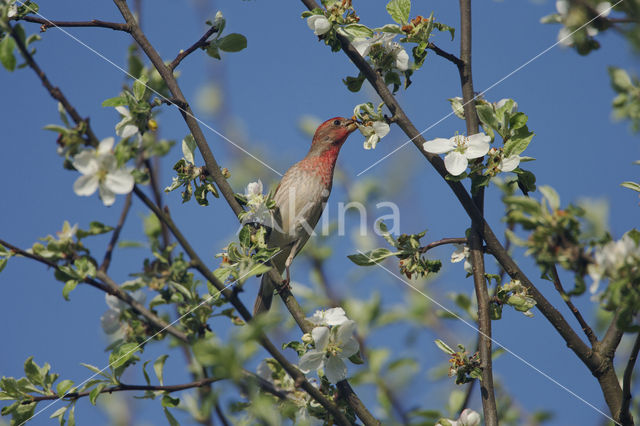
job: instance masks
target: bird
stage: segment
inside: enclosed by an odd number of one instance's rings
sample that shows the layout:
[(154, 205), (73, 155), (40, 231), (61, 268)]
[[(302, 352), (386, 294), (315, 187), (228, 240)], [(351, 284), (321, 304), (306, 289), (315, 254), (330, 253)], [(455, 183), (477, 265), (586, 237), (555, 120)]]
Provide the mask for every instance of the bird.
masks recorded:
[[(274, 194), (275, 207), (272, 211), (272, 227), (267, 240), (267, 246), (281, 250), (271, 259), (272, 265), (281, 275), (285, 269), (287, 274), (284, 284), (291, 282), (289, 268), (294, 257), (300, 252), (312, 233), (323, 211), (332, 189), (334, 169), (339, 152), (349, 135), (359, 127), (355, 120), (341, 117), (334, 117), (322, 123), (315, 132), (309, 151), (303, 159), (289, 168), (282, 178)], [(275, 288), (282, 284), (274, 281), (266, 272), (262, 277), (259, 291), (254, 306), (254, 315), (266, 312), (270, 308)]]

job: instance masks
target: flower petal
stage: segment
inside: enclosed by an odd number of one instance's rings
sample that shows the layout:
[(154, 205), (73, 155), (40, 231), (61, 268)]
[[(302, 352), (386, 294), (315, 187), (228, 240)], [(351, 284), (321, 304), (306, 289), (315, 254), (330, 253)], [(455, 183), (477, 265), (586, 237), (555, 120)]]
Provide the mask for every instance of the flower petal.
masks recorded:
[(328, 327), (323, 326), (319, 327), (315, 327), (312, 331), (312, 337), (315, 344), (316, 350), (320, 351), (324, 351), (327, 346), (329, 342), (330, 332)]
[(375, 133), (380, 139), (386, 136), (390, 131), (390, 127), (386, 122), (380, 121), (376, 121), (372, 124), (373, 130), (374, 128)]
[(489, 151), (490, 147), (489, 141), (490, 143), (491, 138), (483, 133), (477, 133), (467, 138), (466, 141), (464, 154), (467, 159), (473, 159), (481, 157), (485, 155)]
[(110, 153), (113, 147), (114, 143), (114, 139), (113, 137), (109, 137), (104, 139), (99, 143), (99, 145), (97, 151), (98, 154), (103, 154)]
[(512, 171), (519, 166), (520, 160), (520, 156), (518, 155), (513, 155), (504, 159), (500, 162), (499, 167), (500, 171), (505, 172), (510, 172)]
[(135, 183), (134, 179), (130, 172), (123, 168), (109, 173), (108, 173), (105, 179), (104, 185), (111, 191), (116, 194), (127, 194), (132, 191)]
[(457, 176), (463, 173), (467, 169), (468, 162), (467, 158), (462, 154), (456, 151), (452, 151), (447, 154), (444, 159), (445, 167), (450, 174), (454, 176)]
[(423, 149), (427, 152), (434, 154), (441, 154), (446, 153), (450, 151), (455, 148), (454, 142), (450, 139), (440, 138), (436, 138), (436, 139), (428, 141), (423, 144)]
[(344, 324), (348, 319), (344, 310), (340, 307), (339, 307), (329, 309), (324, 312), (325, 323), (331, 326)]
[(352, 45), (358, 52), (362, 57), (366, 57), (368, 54), (370, 50), (371, 46), (371, 40), (366, 38), (360, 37), (354, 39), (351, 43)]
[(97, 173), (99, 166), (95, 156), (95, 151), (91, 149), (89, 150), (84, 150), (79, 153), (73, 157), (72, 164), (78, 171), (84, 175), (91, 175)]
[(461, 261), (465, 259), (466, 258), (465, 253), (465, 246), (460, 244), (455, 244), (456, 250), (451, 254), (451, 258), (450, 259), (452, 263), (456, 263)]
[(112, 334), (116, 332), (120, 329), (120, 313), (116, 311), (110, 309), (103, 314), (101, 318), (101, 324), (103, 331), (107, 334)]
[(298, 366), (303, 372), (307, 373), (313, 370), (316, 370), (322, 367), (324, 358), (324, 354), (322, 351), (314, 350), (310, 350), (301, 357)]
[(80, 177), (74, 182), (73, 189), (76, 194), (80, 196), (90, 196), (95, 192), (98, 187), (99, 181), (97, 177), (93, 174), (89, 175), (85, 175)]
[(115, 108), (116, 110), (121, 116), (129, 118), (131, 115), (128, 108), (123, 106), (116, 106)]
[(122, 138), (125, 139), (134, 135), (139, 131), (138, 127), (132, 124), (128, 124), (123, 127), (116, 131), (116, 134)]
[(324, 369), (325, 374), (327, 378), (330, 382), (334, 384), (346, 378), (347, 368), (344, 362), (338, 357), (332, 356), (325, 362)]
[(312, 15), (307, 20), (308, 27), (313, 30), (315, 35), (319, 36), (324, 34), (328, 32), (331, 28), (331, 24), (325, 16), (321, 15)]
[(99, 186), (99, 194), (100, 198), (105, 206), (110, 206), (114, 204), (115, 200), (115, 195), (104, 183), (100, 183)]
[(400, 71), (406, 71), (409, 67), (409, 56), (405, 50), (401, 48), (395, 51), (395, 67)]

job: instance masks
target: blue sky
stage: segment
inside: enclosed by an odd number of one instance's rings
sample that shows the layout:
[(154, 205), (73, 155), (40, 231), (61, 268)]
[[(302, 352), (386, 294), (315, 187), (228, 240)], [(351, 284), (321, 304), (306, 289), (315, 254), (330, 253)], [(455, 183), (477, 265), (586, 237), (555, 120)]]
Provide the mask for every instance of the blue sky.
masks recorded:
[[(221, 64), (197, 51), (180, 65), (180, 83), (189, 101), (194, 105), (202, 87), (216, 77), (224, 87), (223, 113), (215, 118), (196, 110), (202, 119), (281, 172), (306, 154), (310, 141), (297, 127), (303, 114), (324, 119), (338, 115), (351, 116), (354, 104), (378, 100), (367, 86), (358, 94), (348, 92), (340, 79), (358, 72), (345, 56), (318, 42), (301, 18), (303, 3), (255, 1), (179, 2), (157, 0), (145, 3), (143, 18), (145, 32), (164, 58), (169, 60), (204, 34), (204, 24), (219, 8), (227, 19), (227, 31), (246, 34), (249, 48), (239, 53), (224, 54)], [(615, 239), (638, 223), (638, 196), (618, 183), (638, 178), (639, 145), (626, 124), (612, 122), (610, 105), (614, 94), (608, 83), (607, 65), (637, 70), (638, 59), (619, 35), (609, 32), (598, 38), (603, 47), (586, 57), (556, 46), (485, 94), (489, 102), (510, 96), (529, 117), (528, 125), (536, 134), (526, 154), (537, 159), (526, 167), (535, 173), (539, 184), (552, 184), (565, 204), (586, 197), (606, 200), (610, 205), (609, 227)], [(124, 197), (107, 210), (97, 197), (75, 197), (71, 187), (78, 174), (63, 169), (55, 150), (56, 135), (41, 128), (59, 120), (56, 107), (30, 69), (1, 73), (3, 148), (0, 163), (3, 173), (1, 238), (26, 249), (37, 239), (60, 229), (65, 219), (86, 228), (90, 220), (116, 223)], [(23, 361), (32, 354), (40, 365), (46, 360), (65, 377), (79, 382), (89, 375), (79, 362), (103, 366), (107, 363), (106, 340), (100, 328), (99, 317), (106, 309), (104, 295), (86, 286), (78, 286), (67, 303), (61, 296), (61, 286), (42, 265), (14, 258), (0, 276), (0, 319), (3, 323), (3, 349), (0, 353), (0, 375), (21, 377)], [(375, 201), (395, 201), (401, 208), (401, 232), (414, 233), (429, 228), (428, 240), (461, 236), (470, 224), (451, 192), (410, 144), (361, 176), (357, 174), (407, 140), (395, 126), (375, 151), (364, 151), (359, 133), (351, 136), (337, 161), (348, 187), (369, 178), (379, 179), (387, 191)], [(558, 26), (539, 24), (539, 19), (555, 10), (554, 1), (532, 2), (475, 2), (473, 16), (473, 66), (475, 91), (483, 91), (556, 42)], [(113, 135), (118, 116), (113, 109), (100, 107), (101, 100), (118, 95), (124, 77), (119, 70), (55, 28), (49, 29), (38, 44), (36, 58), (53, 83), (60, 87), (101, 138)], [(508, 311), (502, 321), (494, 322), (494, 338), (601, 410), (606, 407), (595, 380), (538, 312), (532, 320)], [(524, 410), (551, 409), (557, 414), (552, 424), (599, 424), (604, 417), (509, 354), (496, 360), (495, 373)], [(430, 53), (408, 91), (399, 91), (398, 100), (420, 131), (450, 112), (448, 98), (461, 95), (455, 66)], [(206, 208), (180, 203), (178, 192), (166, 196), (174, 218), (212, 268), (218, 263), (212, 258), (229, 240), (236, 223), (230, 209), (219, 199)], [(341, 294), (367, 299), (374, 290), (382, 293), (384, 310), (403, 302), (407, 293), (403, 284), (380, 269), (357, 270), (345, 257), (356, 251), (353, 239), (335, 239), (334, 255), (329, 264), (329, 277)], [(449, 382), (440, 382), (423, 393), (427, 371), (445, 360), (431, 342), (442, 336), (429, 330), (416, 330), (417, 344), (410, 348), (404, 340), (405, 326), (401, 334), (386, 328), (370, 337), (373, 347), (391, 345), (404, 355), (417, 356), (423, 371), (403, 396), (408, 407), (441, 408), (445, 403)], [(41, 1), (39, 10), (46, 18), (66, 20), (122, 20), (111, 2)], [(126, 67), (128, 36), (105, 29), (64, 29), (121, 67)], [(276, 184), (279, 176), (254, 162), (211, 131), (205, 130), (210, 146), (223, 167), (244, 160), (264, 183)], [(450, 307), (447, 291), (472, 288), (460, 267), (448, 265), (449, 247), (434, 252), (446, 265), (430, 288), (433, 297)], [(433, 13), (438, 21), (458, 27), (457, 3), (438, 0), (414, 7), (411, 16)], [(131, 249), (116, 253), (111, 273), (120, 283), (140, 264), (144, 251)], [(373, 28), (389, 22), (382, 1), (354, 1), (362, 21)], [(162, 136), (180, 141), (188, 131), (175, 109), (165, 108), (159, 117)], [(164, 422), (158, 402), (134, 402), (140, 423)], [(464, 123), (452, 116), (425, 133), (427, 140), (464, 131)], [(166, 382), (175, 383), (189, 380), (178, 352), (167, 360)], [(520, 264), (552, 303), (562, 304), (548, 282), (540, 280), (530, 258)], [(495, 230), (501, 231), (499, 194), (493, 188), (487, 195), (487, 215)], [(140, 218), (146, 211), (135, 202), (123, 239), (141, 239)], [(78, 404), (77, 417), (81, 423), (104, 423), (107, 419), (85, 401)], [(471, 346), (474, 332), (459, 324), (448, 323), (448, 334)], [(330, 200), (329, 215), (337, 214), (337, 203), (349, 201), (345, 185), (338, 184)], [(442, 33), (432, 39), (439, 47), (456, 54), (460, 41)], [(162, 186), (170, 183), (170, 167), (181, 154), (177, 148), (163, 162)], [(294, 266), (294, 280), (308, 282), (308, 264)], [(234, 172), (234, 188), (240, 193), (248, 180), (241, 171)], [(250, 306), (257, 281), (250, 279), (242, 298)], [(576, 301), (589, 314), (591, 305), (586, 294)], [(143, 356), (152, 360), (163, 348), (148, 349)], [(50, 424), (45, 412), (31, 424)], [(24, 24), (29, 34), (39, 30), (36, 24)], [(360, 390), (365, 398), (376, 398), (369, 388)], [(359, 279), (349, 287), (343, 286), (353, 275)], [(97, 238), (95, 248), (105, 244), (108, 238)], [(381, 214), (371, 205), (370, 218)], [(571, 313), (563, 311), (566, 318), (573, 324)]]

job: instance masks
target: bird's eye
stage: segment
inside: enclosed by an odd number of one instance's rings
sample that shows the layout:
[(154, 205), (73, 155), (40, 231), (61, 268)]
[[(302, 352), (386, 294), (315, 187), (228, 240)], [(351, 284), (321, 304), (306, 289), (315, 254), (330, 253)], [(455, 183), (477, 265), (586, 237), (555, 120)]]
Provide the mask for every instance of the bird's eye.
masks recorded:
[(341, 124), (340, 120), (337, 120), (337, 119), (333, 121), (333, 125), (335, 126), (339, 126)]

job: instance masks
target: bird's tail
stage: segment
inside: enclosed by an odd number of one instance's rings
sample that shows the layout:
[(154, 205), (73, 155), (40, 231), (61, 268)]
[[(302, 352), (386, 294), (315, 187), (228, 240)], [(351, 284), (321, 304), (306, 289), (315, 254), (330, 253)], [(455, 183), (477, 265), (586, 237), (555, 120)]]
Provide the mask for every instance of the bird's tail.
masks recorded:
[(254, 306), (253, 313), (254, 316), (268, 311), (271, 305), (276, 284), (270, 277), (268, 273), (262, 275), (260, 287)]

